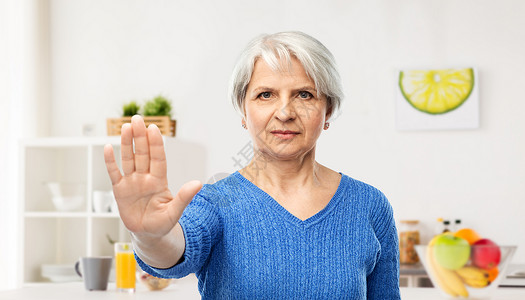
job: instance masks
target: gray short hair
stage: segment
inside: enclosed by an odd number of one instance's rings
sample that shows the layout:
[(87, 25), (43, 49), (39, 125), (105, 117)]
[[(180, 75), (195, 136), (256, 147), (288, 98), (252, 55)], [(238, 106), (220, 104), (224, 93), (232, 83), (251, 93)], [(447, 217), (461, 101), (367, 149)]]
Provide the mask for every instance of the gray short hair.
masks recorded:
[(330, 51), (321, 43), (316, 39), (304, 33), (295, 31), (270, 34), (266, 34), (258, 36), (250, 42), (241, 54), (234, 68), (229, 87), (229, 96), (236, 110), (244, 115), (244, 104), (247, 87), (250, 81), (256, 60), (262, 58), (273, 70), (280, 70), (280, 60), (283, 59), (290, 65), (292, 56), (297, 58), (302, 65), (308, 75), (313, 81), (318, 92), (327, 98), (327, 108), (331, 113), (332, 117), (339, 109), (344, 95), (342, 89), (341, 82), (334, 58)]

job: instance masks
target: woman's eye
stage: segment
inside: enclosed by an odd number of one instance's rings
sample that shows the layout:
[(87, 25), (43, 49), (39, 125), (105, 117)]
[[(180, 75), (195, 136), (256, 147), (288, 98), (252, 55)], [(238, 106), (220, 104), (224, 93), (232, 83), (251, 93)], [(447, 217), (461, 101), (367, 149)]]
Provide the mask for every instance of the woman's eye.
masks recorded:
[(313, 98), (313, 95), (309, 92), (305, 91), (301, 91), (300, 93), (299, 91), (299, 97), (302, 99), (309, 99)]
[(263, 92), (259, 94), (259, 98), (268, 99), (271, 97), (271, 93), (269, 92)]

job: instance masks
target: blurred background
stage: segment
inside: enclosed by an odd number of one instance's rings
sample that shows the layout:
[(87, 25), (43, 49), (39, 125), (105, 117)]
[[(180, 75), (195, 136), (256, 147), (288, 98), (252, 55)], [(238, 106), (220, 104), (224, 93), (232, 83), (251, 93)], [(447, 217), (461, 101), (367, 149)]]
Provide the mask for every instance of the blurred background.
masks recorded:
[[(46, 137), (76, 138), (83, 135), (106, 136), (106, 118), (119, 117), (124, 103), (134, 100), (141, 102), (160, 93), (173, 101), (173, 118), (177, 120), (176, 139), (202, 147), (206, 151), (186, 153), (189, 160), (206, 162), (200, 180), (206, 182), (218, 173), (230, 173), (238, 169), (234, 160), (250, 140), (227, 97), (228, 80), (236, 58), (247, 42), (259, 34), (298, 29), (317, 38), (332, 51), (338, 64), (346, 96), (341, 113), (319, 139), (316, 159), (328, 167), (375, 186), (384, 192), (393, 206), (396, 220), (415, 219), (420, 221), (423, 243), (435, 232), (437, 218), (462, 219), (462, 224), (499, 243), (519, 245), (513, 261), (525, 263), (525, 130), (525, 103), (521, 89), (525, 81), (525, 17), (525, 2), (518, 0), (425, 0), (329, 1), (277, 0), (255, 1), (227, 0), (223, 1), (99, 0), (0, 0), (0, 183), (1, 194), (0, 226), (2, 230), (0, 288), (15, 285), (21, 255), (20, 246), (19, 169), (19, 139)], [(467, 130), (400, 131), (396, 129), (395, 111), (396, 76), (399, 69), (473, 67), (477, 68), (480, 105), (480, 128)]]

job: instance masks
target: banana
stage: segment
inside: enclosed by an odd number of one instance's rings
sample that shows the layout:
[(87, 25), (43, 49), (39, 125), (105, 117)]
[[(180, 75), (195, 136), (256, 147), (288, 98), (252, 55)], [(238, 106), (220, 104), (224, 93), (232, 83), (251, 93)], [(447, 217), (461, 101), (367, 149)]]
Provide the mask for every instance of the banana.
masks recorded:
[(476, 288), (483, 288), (489, 285), (491, 283), (486, 280), (466, 280), (465, 283), (466, 284), (471, 287)]
[(429, 244), (427, 248), (426, 258), (432, 272), (438, 284), (444, 292), (454, 297), (462, 296), (463, 297), (468, 297), (468, 292), (463, 282), (457, 273), (451, 270), (446, 269), (440, 266), (435, 259), (433, 248), (435, 237)]
[(455, 291), (446, 284), (445, 285), (444, 279), (440, 273), (439, 275), (434, 264), (433, 257), (432, 249), (429, 245), (427, 248), (426, 258), (428, 265), (429, 263), (429, 268), (428, 268), (431, 273), (432, 277), (436, 279), (435, 280), (438, 286), (446, 293), (454, 297), (460, 296)]
[(467, 266), (456, 270), (456, 272), (466, 284), (472, 287), (478, 288), (482, 288), (490, 284), (489, 273), (485, 270), (475, 267)]

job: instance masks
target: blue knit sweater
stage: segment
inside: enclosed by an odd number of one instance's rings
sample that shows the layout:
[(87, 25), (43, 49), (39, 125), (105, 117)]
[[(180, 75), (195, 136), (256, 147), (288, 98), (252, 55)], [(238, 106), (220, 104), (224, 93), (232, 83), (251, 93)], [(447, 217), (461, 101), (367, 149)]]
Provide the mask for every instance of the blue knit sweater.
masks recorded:
[(371, 186), (343, 175), (336, 193), (325, 208), (313, 216), (303, 221), (291, 214), (270, 196), (240, 174), (236, 172), (228, 177), (212, 185), (205, 185), (184, 211), (180, 221), (186, 240), (186, 247), (182, 262), (168, 269), (158, 269), (149, 266), (136, 257), (142, 269), (157, 277), (179, 278), (195, 272), (199, 280), (198, 287), (203, 299), (400, 299), (398, 284), (399, 271), (397, 234), (391, 206), (383, 194)]

